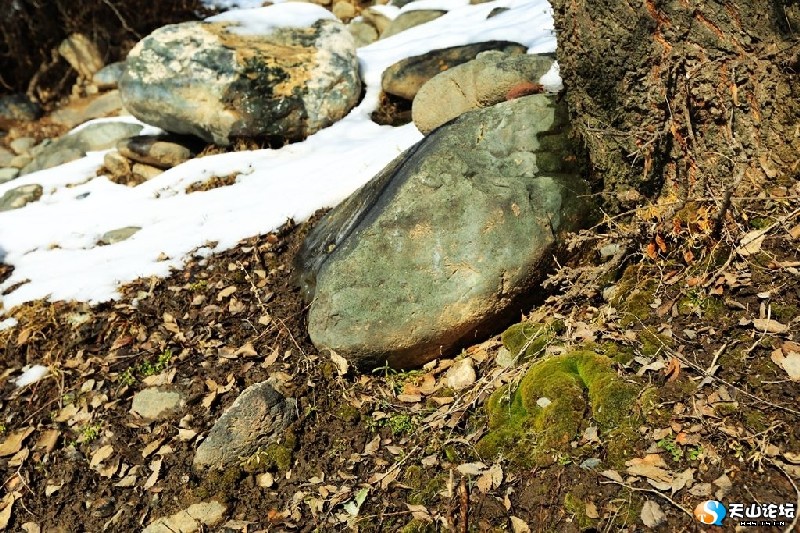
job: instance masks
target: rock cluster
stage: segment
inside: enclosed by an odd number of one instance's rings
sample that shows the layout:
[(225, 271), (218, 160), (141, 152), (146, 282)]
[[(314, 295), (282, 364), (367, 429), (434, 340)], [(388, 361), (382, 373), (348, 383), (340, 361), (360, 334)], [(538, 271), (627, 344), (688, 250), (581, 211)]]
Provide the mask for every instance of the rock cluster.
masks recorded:
[[(361, 91), (354, 40), (344, 25), (323, 8), (308, 4), (281, 4), (249, 11), (239, 18), (220, 16), (201, 22), (190, 22), (163, 27), (141, 41), (129, 53), (120, 85), (125, 106), (133, 115), (145, 122), (175, 133), (191, 134), (213, 143), (227, 146), (235, 137), (275, 137), (288, 140), (300, 140), (340, 119), (355, 105)], [(269, 24), (270, 17), (282, 18), (286, 11), (318, 18), (308, 27), (288, 27)]]

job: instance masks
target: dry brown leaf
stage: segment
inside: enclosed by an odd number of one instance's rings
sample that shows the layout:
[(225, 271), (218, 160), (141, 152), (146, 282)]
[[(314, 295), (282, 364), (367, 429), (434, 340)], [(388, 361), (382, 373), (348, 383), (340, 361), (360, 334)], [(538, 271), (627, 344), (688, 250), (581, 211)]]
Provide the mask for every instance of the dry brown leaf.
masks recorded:
[(365, 455), (371, 455), (375, 453), (379, 449), (380, 443), (380, 436), (376, 435), (372, 440), (365, 445), (364, 452)]
[(667, 247), (666, 243), (662, 237), (660, 236), (662, 235), (657, 234), (655, 238), (656, 244), (657, 244), (659, 249), (662, 253), (666, 253), (667, 251)]
[(0, 513), (0, 530), (4, 530), (8, 527), (14, 503), (23, 495), (19, 492), (15, 491), (5, 495), (0, 503), (1, 508)]
[(674, 494), (686, 487), (691, 487), (694, 481), (694, 469), (690, 468), (674, 476), (672, 483), (671, 490), (672, 494)]
[(647, 245), (645, 252), (650, 259), (655, 260), (657, 257), (656, 245), (653, 241)]
[(26, 522), (20, 526), (22, 530), (26, 533), (41, 533), (41, 527), (34, 522)]
[(671, 487), (672, 479), (672, 474), (665, 469), (667, 465), (659, 454), (649, 454), (643, 458), (638, 458), (625, 462), (628, 466), (627, 473), (631, 475), (645, 477), (650, 481), (654, 481), (660, 484), (668, 484), (667, 488)]
[(641, 511), (640, 517), (645, 526), (653, 528), (658, 526), (664, 521), (666, 517), (658, 504), (651, 500), (647, 500), (644, 504)]
[(800, 453), (786, 452), (783, 455), (784, 459), (790, 463), (796, 465), (800, 465)]
[(330, 357), (333, 362), (336, 366), (337, 372), (339, 376), (343, 376), (347, 374), (349, 370), (349, 362), (343, 357), (334, 351), (330, 349)]
[(50, 429), (42, 432), (33, 448), (37, 449), (44, 450), (45, 453), (50, 453), (54, 449), (61, 432), (56, 429)]
[(677, 357), (670, 358), (664, 371), (665, 376), (667, 376), (667, 382), (672, 382), (676, 380), (679, 376), (681, 371), (681, 363)]
[(757, 253), (760, 251), (766, 235), (766, 231), (762, 229), (752, 231), (744, 235), (740, 241), (740, 245), (737, 249), (738, 253), (743, 256), (749, 256)]
[(236, 292), (237, 288), (236, 286), (229, 286), (219, 292), (216, 298), (217, 302), (221, 302), (224, 299)]
[(389, 487), (392, 482), (394, 482), (399, 475), (400, 472), (398, 468), (393, 468), (388, 472), (381, 478), (380, 483), (381, 488), (385, 490)]
[(150, 463), (151, 475), (147, 479), (144, 484), (144, 489), (150, 489), (157, 483), (162, 465), (162, 459), (156, 459)]
[(513, 533), (532, 533), (530, 528), (525, 521), (515, 516), (511, 516), (510, 519), (511, 524)]
[(618, 483), (623, 483), (623, 479), (619, 473), (617, 471), (613, 470), (607, 470), (599, 473), (601, 475)]
[(597, 519), (600, 517), (596, 506), (593, 502), (587, 502), (585, 506), (585, 513), (588, 518), (593, 519)]
[(781, 334), (789, 331), (789, 327), (775, 320), (771, 319), (764, 319), (760, 318), (758, 319), (753, 319), (752, 324), (757, 330), (769, 333)]
[(789, 230), (789, 235), (795, 240), (800, 239), (800, 224), (798, 224)]
[(772, 361), (784, 369), (784, 370), (792, 381), (800, 381), (800, 352), (791, 351), (785, 354), (781, 349), (777, 349), (772, 352), (771, 357)]
[(405, 403), (416, 403), (421, 401), (422, 399), (421, 395), (417, 394), (399, 394), (397, 397), (398, 400)]
[(114, 449), (112, 445), (106, 445), (101, 447), (93, 453), (90, 462), (90, 467), (94, 468), (101, 464), (105, 460), (113, 455)]
[(160, 447), (164, 440), (165, 439), (156, 439), (145, 446), (141, 453), (143, 459), (146, 458), (154, 452)]
[(19, 452), (25, 439), (34, 431), (34, 427), (29, 427), (10, 434), (0, 445), (0, 457), (3, 457), (15, 454)]
[(462, 464), (456, 467), (457, 471), (464, 475), (469, 475), (473, 476), (481, 474), (487, 467), (487, 465), (481, 462), (475, 462), (469, 463)]
[(258, 355), (258, 352), (254, 348), (252, 342), (247, 342), (242, 346), (235, 351), (233, 355), (239, 356), (250, 357), (254, 357)]
[(501, 485), (503, 478), (503, 472), (502, 467), (498, 464), (494, 464), (485, 472), (481, 476), (477, 481), (476, 484), (479, 490), (485, 494)]
[(427, 522), (432, 522), (433, 520), (427, 508), (423, 505), (418, 505), (406, 504), (414, 519), (417, 520)]
[(125, 488), (129, 488), (135, 486), (137, 479), (137, 475), (128, 475), (118, 482), (113, 485), (116, 487)]

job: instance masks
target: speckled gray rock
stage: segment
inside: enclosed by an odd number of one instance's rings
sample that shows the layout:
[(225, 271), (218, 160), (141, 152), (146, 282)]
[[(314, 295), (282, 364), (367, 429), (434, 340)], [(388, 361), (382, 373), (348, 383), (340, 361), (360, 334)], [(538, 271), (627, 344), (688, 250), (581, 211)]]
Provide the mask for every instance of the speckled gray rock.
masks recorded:
[(119, 115), (123, 113), (123, 104), (118, 90), (113, 90), (106, 93), (91, 98), (79, 100), (57, 110), (50, 115), (50, 120), (58, 124), (71, 128), (93, 119), (103, 117)]
[(89, 125), (77, 131), (64, 136), (37, 148), (34, 159), (23, 168), (21, 174), (26, 174), (54, 167), (83, 157), (89, 151), (95, 151), (107, 149), (115, 146), (122, 139), (136, 135), (142, 130), (142, 125), (119, 122), (102, 122)]
[(418, 26), (436, 19), (448, 12), (441, 10), (413, 10), (402, 13), (392, 20), (386, 29), (381, 35), (382, 40), (414, 27)]
[(21, 121), (32, 121), (38, 119), (42, 114), (42, 109), (40, 105), (31, 101), (27, 96), (20, 94), (0, 96), (0, 124)]
[(375, 27), (368, 23), (362, 20), (357, 20), (348, 24), (348, 30), (353, 36), (356, 48), (368, 45), (378, 40), (378, 33)]
[(66, 59), (69, 64), (77, 71), (80, 78), (84, 80), (90, 80), (94, 74), (104, 66), (104, 62), (96, 44), (90, 38), (80, 33), (76, 33), (69, 36), (61, 42), (58, 48), (59, 54)]
[(548, 71), (554, 62), (554, 58), (550, 56), (521, 54), (510, 54), (497, 51), (488, 51), (478, 55), (474, 60), (458, 65), (435, 76), (421, 87), (414, 99), (412, 107), (412, 117), (416, 126), (421, 132), (426, 134), (441, 125), (470, 110), (487, 107), (506, 100), (509, 90), (523, 83), (535, 83)]
[(142, 229), (141, 227), (129, 226), (108, 231), (102, 235), (99, 241), (99, 244), (108, 245), (123, 241), (128, 239)]
[(164, 172), (164, 170), (160, 168), (142, 163), (137, 162), (132, 165), (131, 174), (135, 181), (142, 183), (158, 176)]
[(385, 92), (412, 101), (420, 88), (428, 81), (443, 71), (474, 59), (480, 53), (489, 50), (498, 50), (514, 54), (524, 54), (527, 49), (520, 44), (504, 41), (489, 41), (467, 45), (434, 50), (425, 54), (404, 59), (388, 67), (382, 75), (382, 88)]
[(15, 155), (12, 151), (0, 146), (0, 167), (4, 167), (9, 166), (12, 160), (14, 159)]
[(27, 152), (36, 145), (36, 140), (31, 137), (21, 137), (16, 139), (9, 143), (9, 147), (17, 154), (21, 154)]
[(104, 157), (104, 166), (107, 172), (113, 177), (120, 178), (129, 175), (131, 171), (131, 164), (129, 159), (114, 151), (107, 153)]
[(222, 415), (212, 428), (206, 438), (199, 446), (192, 464), (196, 469), (211, 468), (223, 469), (248, 457), (260, 448), (272, 443), (278, 443), (283, 436), (282, 430), (286, 428), (296, 416), (297, 403), (295, 399), (286, 397), (276, 390), (267, 382), (261, 382), (247, 388)]
[(31, 184), (27, 185), (23, 185), (7, 191), (0, 198), (0, 212), (21, 208), (29, 203), (37, 201), (43, 195), (43, 189), (41, 185), (37, 184)]
[(180, 392), (172, 390), (166, 390), (154, 387), (138, 391), (134, 396), (132, 402), (131, 412), (147, 420), (156, 420), (164, 418), (173, 414), (185, 404), (183, 396)]
[(391, 23), (391, 20), (377, 9), (371, 7), (361, 11), (360, 15), (362, 20), (375, 28), (379, 36), (386, 30)]
[(164, 136), (144, 135), (129, 138), (117, 143), (117, 148), (120, 154), (132, 160), (163, 169), (171, 168), (188, 160), (192, 155), (191, 150), (187, 147), (169, 140)]
[(228, 507), (215, 500), (193, 504), (187, 508), (176, 513), (156, 520), (143, 529), (141, 533), (196, 533), (200, 531), (207, 531), (222, 522)]
[[(125, 70), (119, 84), (125, 106), (130, 113), (145, 122), (175, 133), (191, 134), (214, 143), (226, 145), (236, 136), (276, 136), (291, 140), (300, 140), (342, 118), (357, 102), (361, 88), (353, 37), (339, 20), (323, 19), (306, 28), (279, 28), (266, 35), (243, 35), (232, 22), (190, 22), (162, 27), (138, 43), (128, 55)], [(282, 7), (277, 5), (259, 9), (268, 12)]]
[(0, 168), (0, 184), (5, 183), (14, 179), (19, 176), (19, 169), (12, 167), (6, 167), (4, 168)]
[(116, 62), (105, 66), (93, 75), (92, 82), (100, 89), (112, 89), (117, 88), (119, 80), (123, 73), (125, 66), (125, 62)]
[(416, 367), (432, 359), (452, 354), (464, 345), (494, 333), (525, 310), (536, 293), (563, 236), (589, 222), (588, 188), (577, 174), (570, 140), (566, 107), (553, 96), (541, 94), (521, 98), (465, 114), (420, 141), (319, 222), (305, 240), (297, 262), (305, 292), (313, 297), (308, 316), (309, 336), (318, 349), (330, 348), (362, 368), (387, 364), (397, 368)]

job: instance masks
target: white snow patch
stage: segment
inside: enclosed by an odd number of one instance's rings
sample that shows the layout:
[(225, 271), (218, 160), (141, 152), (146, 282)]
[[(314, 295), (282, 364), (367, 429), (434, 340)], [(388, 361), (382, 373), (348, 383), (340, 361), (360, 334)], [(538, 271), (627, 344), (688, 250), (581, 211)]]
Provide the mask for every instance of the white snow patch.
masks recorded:
[(49, 367), (41, 365), (33, 365), (23, 371), (22, 375), (13, 380), (17, 388), (21, 388), (27, 385), (35, 383), (48, 375), (50, 371)]
[(237, 24), (229, 30), (238, 35), (250, 36), (271, 34), (275, 29), (284, 28), (301, 28), (310, 27), (320, 19), (338, 20), (331, 12), (316, 4), (299, 2), (288, 2), (260, 8), (233, 10), (204, 19), (209, 22), (227, 22)]
[(7, 318), (7, 319), (0, 321), (0, 331), (2, 331), (15, 327), (18, 323), (18, 322), (15, 318), (11, 317)]
[(543, 87), (545, 91), (555, 93), (560, 92), (563, 88), (563, 84), (560, 73), (558, 62), (556, 61), (546, 73), (540, 78), (539, 82)]

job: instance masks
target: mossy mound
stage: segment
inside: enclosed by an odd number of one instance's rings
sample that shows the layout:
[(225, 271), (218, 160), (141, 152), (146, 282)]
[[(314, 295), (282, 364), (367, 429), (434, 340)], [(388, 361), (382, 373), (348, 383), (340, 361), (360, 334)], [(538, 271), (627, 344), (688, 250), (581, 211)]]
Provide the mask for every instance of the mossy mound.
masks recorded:
[(558, 334), (564, 330), (564, 325), (562, 321), (556, 320), (548, 323), (531, 322), (514, 324), (505, 331), (501, 336), (504, 347), (509, 351), (511, 355), (521, 361), (529, 360), (543, 353), (545, 348), (553, 339)]
[[(635, 405), (637, 394), (636, 387), (621, 380), (614, 371), (609, 358), (590, 351), (578, 351), (550, 358), (534, 364), (513, 392), (506, 387), (495, 392), (486, 403), (490, 432), (477, 444), (477, 450), (482, 456), (492, 458), (501, 454), (513, 462), (523, 466), (544, 464), (552, 460), (553, 453), (569, 451), (569, 443), (592, 421), (604, 435), (614, 434), (614, 438), (635, 438)], [(621, 453), (630, 446), (613, 447)]]

